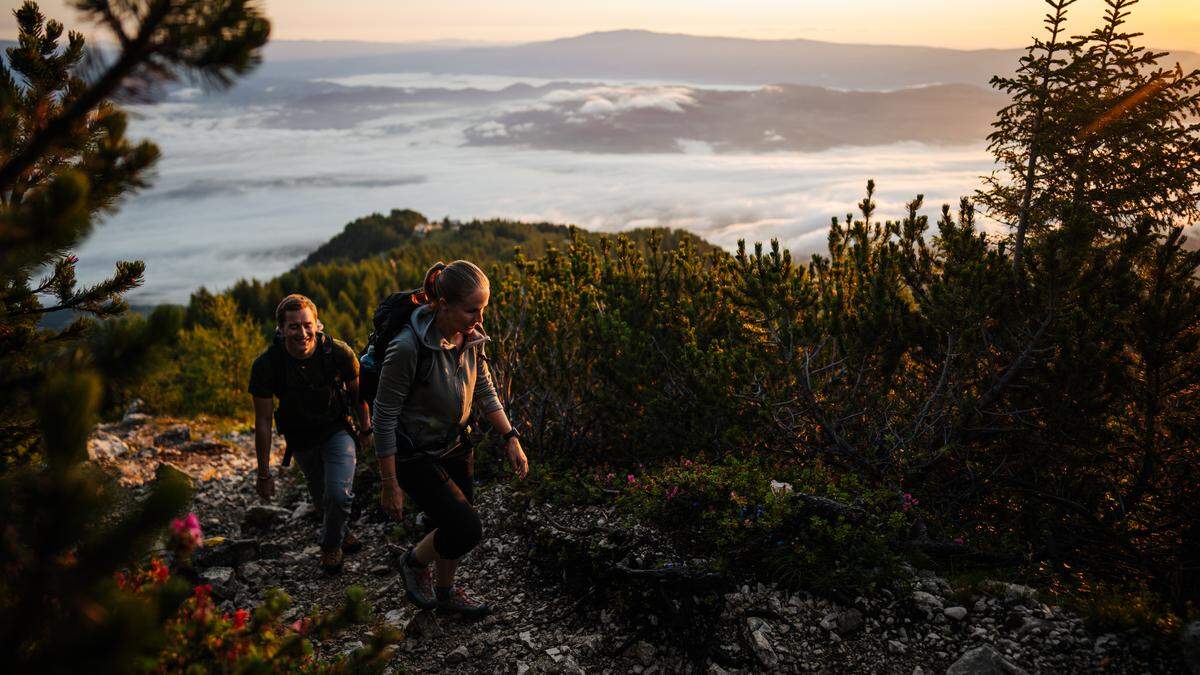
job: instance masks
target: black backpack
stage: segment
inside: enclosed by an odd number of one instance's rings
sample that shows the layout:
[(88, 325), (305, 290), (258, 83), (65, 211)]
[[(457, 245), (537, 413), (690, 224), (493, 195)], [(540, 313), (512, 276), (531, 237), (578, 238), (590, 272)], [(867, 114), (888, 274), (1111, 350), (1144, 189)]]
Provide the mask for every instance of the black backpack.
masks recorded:
[[(322, 380), (331, 390), (345, 423), (347, 430), (357, 434), (357, 423), (353, 414), (347, 385), (338, 368), (333, 355), (334, 340), (321, 331), (317, 336), (317, 352), (321, 361)], [(267, 351), (272, 369), (274, 394), (281, 402), (274, 412), (275, 429), (286, 437), (293, 430), (290, 417), (297, 413), (290, 399), (285, 403), (287, 393), (286, 380), (286, 364), (287, 356), (281, 335), (277, 333)], [(292, 445), (289, 441), (282, 463), (284, 467), (289, 465), (292, 452)]]
[[(424, 289), (412, 289), (391, 294), (376, 307), (373, 317), (373, 330), (367, 340), (367, 345), (360, 357), (360, 373), (359, 390), (361, 399), (368, 402), (372, 407), (377, 393), (380, 374), (388, 345), (410, 321), (413, 312), (427, 301)], [(427, 349), (418, 339), (418, 382), (428, 377), (432, 364), (432, 360), (427, 353)]]

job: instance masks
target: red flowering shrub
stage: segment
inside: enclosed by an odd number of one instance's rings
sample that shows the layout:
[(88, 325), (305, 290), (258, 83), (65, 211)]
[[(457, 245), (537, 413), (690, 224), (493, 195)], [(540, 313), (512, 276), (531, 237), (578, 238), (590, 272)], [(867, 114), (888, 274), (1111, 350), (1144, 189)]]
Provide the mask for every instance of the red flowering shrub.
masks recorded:
[[(337, 612), (323, 615), (314, 613), (287, 625), (281, 617), (292, 601), (283, 591), (271, 591), (264, 602), (254, 610), (238, 609), (232, 612), (221, 611), (212, 600), (210, 585), (197, 585), (191, 595), (165, 623), (161, 651), (137, 664), (136, 670), (149, 673), (199, 672), (214, 673), (286, 672), (307, 673), (369, 672), (382, 669), (390, 655), (389, 645), (400, 637), (396, 631), (386, 628), (376, 630), (369, 645), (349, 655), (329, 661), (316, 661), (311, 639), (328, 637), (352, 623), (362, 623), (370, 613), (359, 587), (347, 590), (347, 604)], [(161, 560), (154, 558), (142, 569), (117, 574), (117, 586), (143, 600), (150, 598), (166, 583), (175, 581)]]

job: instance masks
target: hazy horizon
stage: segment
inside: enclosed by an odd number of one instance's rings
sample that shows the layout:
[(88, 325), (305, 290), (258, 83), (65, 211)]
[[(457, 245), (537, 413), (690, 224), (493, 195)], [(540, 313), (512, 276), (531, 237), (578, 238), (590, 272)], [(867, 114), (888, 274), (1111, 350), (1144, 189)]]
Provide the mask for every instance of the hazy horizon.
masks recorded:
[[(566, 6), (546, 0), (515, 0), (497, 5), (465, 0), (449, 0), (434, 6), (385, 0), (266, 0), (260, 2), (273, 24), (272, 39), (398, 43), (456, 41), (514, 44), (567, 38), (598, 31), (645, 30), (666, 33), (773, 40), (807, 39), (846, 44), (929, 46), (962, 49), (1008, 49), (1024, 47), (1039, 30), (1046, 8), (1041, 0), (1022, 0), (1018, 2), (963, 3), (946, 0), (914, 0), (901, 4), (880, 0), (859, 0), (833, 5), (807, 6), (775, 0), (705, 0), (642, 2), (635, 0), (579, 0)], [(1137, 5), (1127, 28), (1145, 34), (1144, 42), (1161, 49), (1200, 51), (1200, 6), (1192, 0), (1158, 0)], [(1076, 3), (1069, 11), (1069, 31), (1080, 32), (1098, 24), (1105, 7), (1099, 0)], [(68, 0), (42, 0), (39, 4), (47, 15), (92, 34), (90, 26), (79, 26)], [(0, 31), (15, 33), (11, 10), (20, 5), (20, 0), (3, 0)]]

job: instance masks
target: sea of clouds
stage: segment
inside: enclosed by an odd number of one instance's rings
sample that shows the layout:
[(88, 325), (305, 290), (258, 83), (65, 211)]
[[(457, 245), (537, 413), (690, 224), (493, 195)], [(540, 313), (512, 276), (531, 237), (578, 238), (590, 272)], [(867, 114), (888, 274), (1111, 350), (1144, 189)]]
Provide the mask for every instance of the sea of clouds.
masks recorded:
[[(152, 188), (127, 199), (117, 213), (101, 223), (79, 251), (81, 280), (94, 282), (109, 273), (117, 259), (143, 259), (147, 262), (146, 285), (129, 295), (133, 303), (182, 302), (199, 286), (222, 289), (241, 277), (269, 278), (286, 270), (354, 218), (395, 208), (412, 208), (432, 219), (502, 218), (575, 224), (592, 230), (617, 231), (646, 226), (678, 226), (732, 250), (739, 238), (752, 242), (776, 238), (800, 256), (822, 250), (830, 218), (854, 209), (868, 178), (876, 179), (880, 218), (900, 216), (905, 203), (919, 193), (926, 195), (926, 213), (934, 217), (941, 204), (972, 193), (993, 164), (982, 142), (949, 147), (908, 142), (865, 147), (838, 147), (812, 152), (716, 152), (711, 143), (689, 138), (671, 139), (674, 151), (605, 152), (531, 148), (520, 144), (469, 142), (483, 133), (510, 133), (499, 121), (514, 112), (572, 110), (585, 134), (587, 120), (602, 120), (622, 111), (680, 114), (704, 97), (700, 87), (676, 83), (563, 83), (396, 74), (337, 84), (349, 87), (396, 88), (413, 96), (397, 103), (360, 105), (339, 124), (290, 126), (282, 121), (304, 102), (234, 103), (181, 91), (166, 103), (132, 108), (130, 136), (154, 139), (163, 152)], [(518, 81), (534, 85), (528, 97), (514, 97), (509, 87)], [(325, 99), (320, 119), (339, 118), (337, 106)], [(460, 97), (468, 88), (484, 92), (468, 101)]]

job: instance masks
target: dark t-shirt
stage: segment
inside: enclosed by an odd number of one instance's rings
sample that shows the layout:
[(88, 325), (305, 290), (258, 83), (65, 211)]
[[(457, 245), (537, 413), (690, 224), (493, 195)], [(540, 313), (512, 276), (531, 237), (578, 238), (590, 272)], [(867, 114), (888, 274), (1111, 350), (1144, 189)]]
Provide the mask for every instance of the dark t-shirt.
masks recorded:
[(248, 390), (254, 397), (263, 398), (279, 397), (275, 390), (278, 382), (271, 353), (272, 349), (280, 349), (283, 353), (284, 372), (283, 383), (285, 391), (279, 402), (280, 412), (288, 421), (287, 444), (300, 447), (321, 443), (334, 433), (345, 429), (344, 409), (332, 384), (334, 376), (323, 371), (323, 364), (328, 361), (337, 368), (345, 382), (357, 382), (359, 363), (353, 351), (345, 342), (334, 339), (329, 356), (321, 353), (322, 345), (320, 340), (313, 354), (308, 359), (298, 359), (290, 355), (282, 345), (269, 348), (257, 357), (252, 365)]

